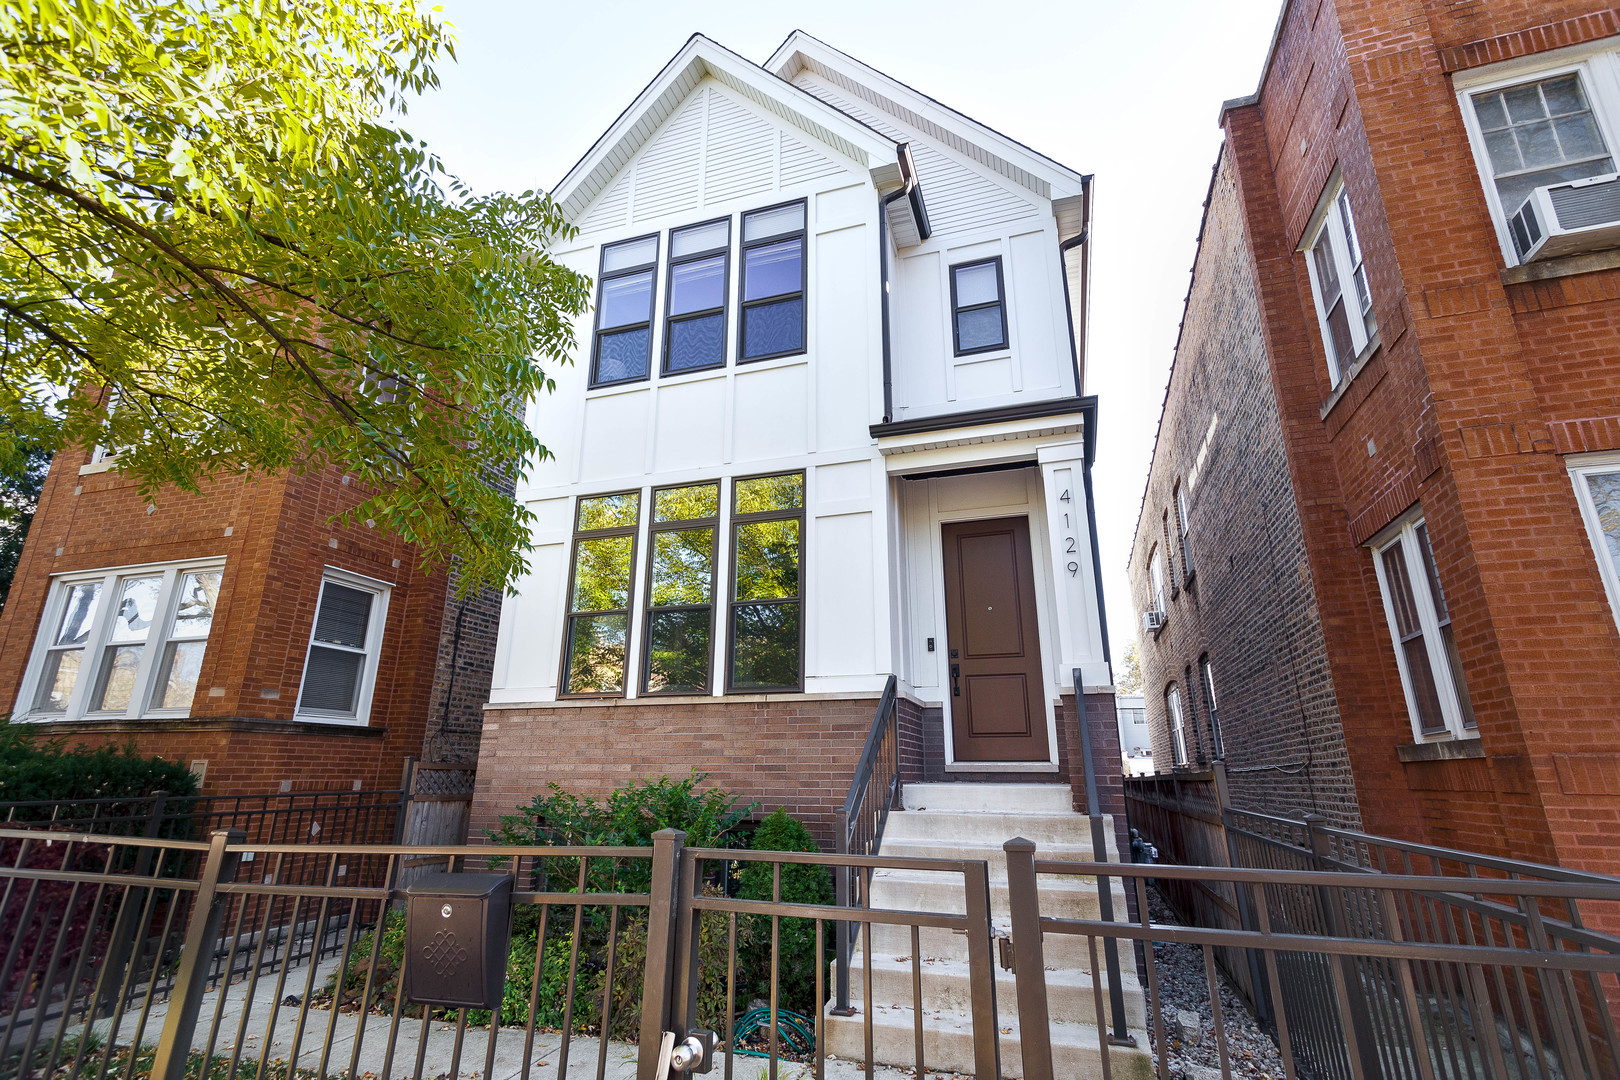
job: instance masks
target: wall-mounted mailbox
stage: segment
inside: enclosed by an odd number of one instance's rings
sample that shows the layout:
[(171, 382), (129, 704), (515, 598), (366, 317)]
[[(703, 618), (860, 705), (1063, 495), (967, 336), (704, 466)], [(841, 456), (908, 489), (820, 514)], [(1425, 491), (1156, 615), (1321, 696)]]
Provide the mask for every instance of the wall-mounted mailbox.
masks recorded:
[(407, 889), (406, 955), (404, 969), (405, 998), (414, 1003), (475, 1008), (496, 1008), (502, 997), (510, 937), (512, 878), (508, 874), (434, 873), (420, 875)]

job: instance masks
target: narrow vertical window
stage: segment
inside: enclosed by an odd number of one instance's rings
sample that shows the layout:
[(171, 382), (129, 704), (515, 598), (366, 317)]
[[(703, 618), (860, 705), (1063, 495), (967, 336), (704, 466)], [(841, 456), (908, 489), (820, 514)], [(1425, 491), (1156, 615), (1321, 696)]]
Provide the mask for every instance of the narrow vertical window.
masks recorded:
[(363, 720), (369, 706), (369, 692), (381, 636), (380, 591), (344, 579), (335, 580), (331, 571), (323, 581), (296, 711), (312, 719)]
[(1156, 546), (1150, 553), (1149, 558), (1150, 577), (1154, 610), (1162, 614), (1167, 610), (1165, 595), (1165, 577), (1161, 555)]
[(34, 709), (39, 713), (61, 714), (67, 711), (84, 664), (84, 654), (97, 618), (103, 582), (96, 581), (76, 584), (67, 587), (61, 616), (47, 650), (38, 684)]
[(108, 641), (105, 646), (97, 682), (97, 688), (90, 708), (92, 712), (127, 712), (133, 696), (135, 684), (153, 622), (157, 615), (159, 594), (163, 583), (162, 575), (121, 578)]
[(1402, 524), (1392, 537), (1375, 548), (1375, 564), (1414, 732), (1421, 738), (1461, 734), (1476, 727), (1444, 597), (1435, 565), (1425, 522), (1419, 519)]
[(196, 691), (219, 592), (221, 573), (217, 569), (186, 573), (181, 577), (175, 613), (161, 656), (151, 704), (153, 709), (188, 709)]
[(597, 306), (597, 318), (590, 383), (594, 387), (646, 378), (649, 371), (654, 282), (658, 253), (658, 237), (654, 235), (604, 246), (601, 254)]
[(802, 555), (804, 511), (804, 473), (794, 473), (735, 480), (732, 509), (732, 592), (729, 616), (730, 656), (729, 690), (738, 692), (800, 689), (802, 682)]
[(713, 601), (716, 570), (719, 484), (712, 483), (654, 490), (651, 523), (644, 652), (643, 689), (646, 693), (707, 694), (711, 688)]
[(578, 503), (565, 632), (561, 694), (623, 695), (627, 678), (630, 607), (636, 534), (639, 518), (640, 492), (628, 492), (580, 499)]
[(1307, 264), (1318, 315), (1331, 383), (1337, 387), (1377, 330), (1366, 269), (1347, 194), (1342, 182), (1336, 178), (1329, 185), (1318, 208), (1315, 226), (1302, 247), (1307, 256)]
[(1172, 744), (1174, 764), (1178, 766), (1188, 765), (1188, 759), (1181, 699), (1178, 686), (1172, 682), (1167, 688), (1165, 693), (1168, 719)]
[(742, 234), (741, 329), (740, 360), (748, 361), (805, 352), (805, 301), (806, 281), (805, 242), (806, 205), (804, 200), (743, 215)]
[(1605, 455), (1599, 458), (1570, 459), (1572, 479), (1589, 539), (1616, 624), (1620, 626), (1620, 461), (1616, 461), (1613, 455)]
[(1200, 660), (1200, 668), (1206, 703), (1206, 709), (1210, 724), (1215, 758), (1224, 759), (1224, 741), (1220, 724), (1218, 703), (1215, 687), (1211, 660), (1206, 653)]
[(663, 373), (670, 374), (723, 366), (725, 362), (725, 331), (731, 219), (727, 218), (672, 231), (670, 238)]
[(1189, 513), (1185, 486), (1177, 483), (1174, 494), (1177, 516), (1178, 534), (1181, 552), (1184, 582), (1190, 583), (1194, 576), (1194, 566), (1190, 557), (1189, 528)]
[(1001, 258), (997, 257), (951, 267), (951, 291), (953, 318), (954, 352), (959, 356), (1007, 347), (1008, 342), (1004, 287)]

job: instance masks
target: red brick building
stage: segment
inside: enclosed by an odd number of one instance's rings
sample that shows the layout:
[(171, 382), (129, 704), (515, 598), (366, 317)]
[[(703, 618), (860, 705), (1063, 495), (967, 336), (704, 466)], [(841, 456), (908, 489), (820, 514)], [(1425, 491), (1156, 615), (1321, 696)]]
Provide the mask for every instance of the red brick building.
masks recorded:
[(151, 507), (99, 451), (67, 448), (53, 462), (0, 625), (0, 709), (74, 743), (134, 742), (141, 751), (190, 764), (203, 778), (203, 793), (229, 795), (398, 786), (405, 756), (474, 761), (500, 602), (497, 594), (457, 602), (445, 573), (424, 574), (412, 548), (382, 530), (337, 528), (328, 522), (360, 498), (346, 477), (333, 472), (211, 482), (199, 496), (163, 491)]
[(1286, 4), (1256, 93), (1221, 109), (1310, 582), (1362, 817), (1368, 830), (1606, 872), (1620, 869), (1613, 832), (1620, 815), (1620, 589), (1620, 240), (1613, 198), (1620, 142), (1620, 11), (1567, 0), (1402, 3), (1295, 0)]

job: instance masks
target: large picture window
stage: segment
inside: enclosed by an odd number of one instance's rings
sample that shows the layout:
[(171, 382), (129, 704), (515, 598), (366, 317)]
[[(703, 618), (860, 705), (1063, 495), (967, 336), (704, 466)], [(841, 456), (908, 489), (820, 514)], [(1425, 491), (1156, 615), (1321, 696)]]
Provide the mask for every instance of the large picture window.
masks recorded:
[(361, 723), (367, 722), (385, 624), (389, 587), (383, 583), (330, 568), (324, 574), (295, 713), (303, 719)]
[(950, 287), (952, 303), (954, 352), (958, 356), (1005, 348), (1007, 344), (1007, 326), (1001, 258), (997, 257), (951, 267)]
[(592, 365), (590, 383), (593, 387), (643, 379), (648, 376), (651, 351), (651, 327), (654, 296), (654, 282), (658, 253), (658, 236), (654, 235), (603, 246), (601, 256)]
[(86, 716), (137, 718), (147, 715), (175, 716), (189, 713), (197, 687), (223, 574), (220, 566), (171, 565), (67, 575), (55, 579), (47, 601), (42, 634), (25, 678), (16, 714), (37, 719), (74, 719)]
[(800, 353), (806, 350), (805, 321), (806, 262), (805, 257), (806, 204), (803, 200), (742, 215), (741, 341), (739, 359), (747, 361)]
[(712, 641), (719, 505), (718, 482), (654, 490), (652, 499), (653, 515), (650, 525), (643, 678), (643, 693), (706, 694), (712, 687)]
[(1325, 349), (1330, 381), (1336, 387), (1349, 372), (1377, 330), (1368, 279), (1347, 193), (1342, 181), (1335, 177), (1325, 190), (1312, 227), (1302, 248), (1307, 256), (1307, 264)]
[(731, 692), (800, 690), (802, 682), (802, 558), (805, 493), (803, 472), (734, 480), (732, 509), (732, 591), (728, 618), (730, 649), (728, 688)]
[(1416, 517), (1397, 526), (1390, 535), (1374, 546), (1375, 565), (1413, 728), (1418, 739), (1466, 735), (1476, 727), (1460, 663), (1449, 612), (1436, 568), (1425, 521)]
[(1605, 454), (1569, 458), (1569, 465), (1583, 519), (1613, 616), (1620, 625), (1620, 454)]
[(671, 231), (670, 241), (665, 326), (663, 372), (669, 375), (725, 365), (725, 332), (731, 221), (726, 218)]
[(641, 497), (639, 490), (579, 499), (576, 514), (572, 564), (570, 573), (560, 692), (566, 695), (623, 695), (627, 680), (629, 631), (635, 544)]

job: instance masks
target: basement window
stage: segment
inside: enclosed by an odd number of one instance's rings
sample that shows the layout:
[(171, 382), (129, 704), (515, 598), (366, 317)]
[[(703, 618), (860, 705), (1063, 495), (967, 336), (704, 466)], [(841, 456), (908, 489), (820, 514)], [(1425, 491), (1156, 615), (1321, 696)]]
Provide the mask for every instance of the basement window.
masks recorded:
[(222, 579), (222, 563), (207, 564), (168, 564), (60, 575), (53, 577), (32, 658), (26, 670), (16, 709), (16, 717), (35, 720), (179, 717), (188, 716), (199, 681)]
[(329, 567), (324, 574), (295, 713), (297, 719), (360, 724), (367, 723), (374, 688), (390, 589), (387, 584)]

